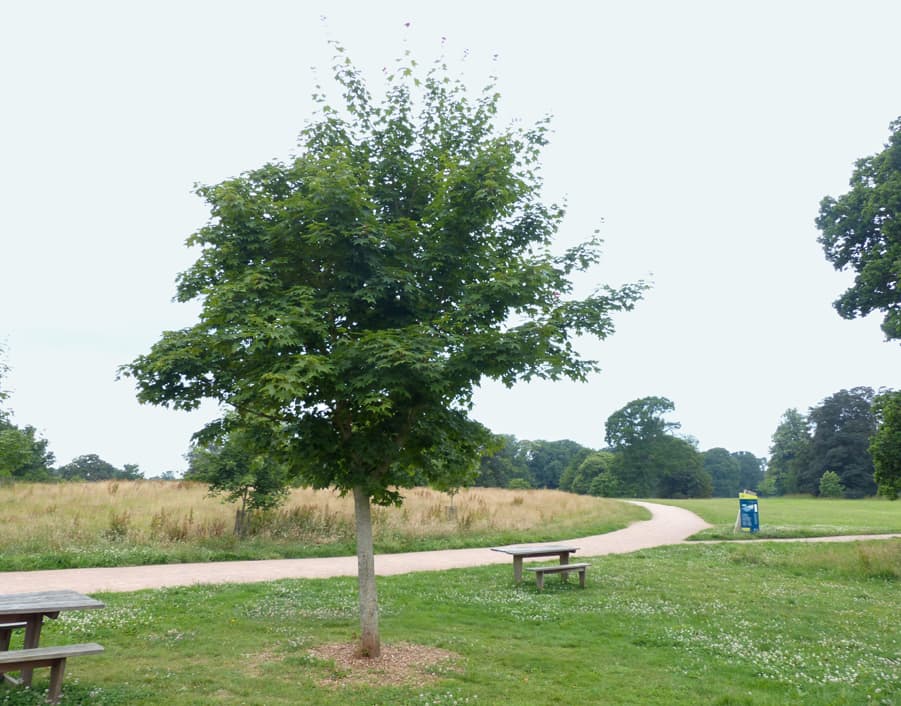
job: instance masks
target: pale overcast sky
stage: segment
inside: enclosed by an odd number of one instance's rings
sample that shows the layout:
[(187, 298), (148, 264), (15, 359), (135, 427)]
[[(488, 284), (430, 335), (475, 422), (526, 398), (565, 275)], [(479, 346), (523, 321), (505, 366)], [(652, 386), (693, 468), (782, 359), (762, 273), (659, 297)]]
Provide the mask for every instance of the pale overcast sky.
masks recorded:
[(14, 422), (38, 427), (61, 463), (91, 452), (115, 464), (137, 463), (147, 476), (183, 468), (190, 437), (216, 410), (188, 414), (138, 405), (130, 381), (115, 381), (116, 367), (147, 351), (163, 331), (193, 324), (198, 306), (172, 304), (175, 276), (197, 257), (183, 242), (208, 216), (191, 185), (217, 182), (291, 153), (311, 111), (313, 85), (330, 77), (330, 39), (339, 39), (378, 92), (384, 71), (407, 47), (424, 64), (445, 53), (453, 71), (478, 90), (496, 73), (503, 98), (503, 122), (518, 118), (527, 124), (551, 113), (555, 132), (544, 156), (546, 199), (568, 202), (559, 245), (575, 244), (600, 226), (606, 254), (592, 281), (616, 284), (645, 278), (655, 285), (635, 311), (618, 317), (615, 336), (602, 343), (583, 341), (582, 353), (599, 360), (604, 371), (585, 384), (539, 383), (507, 389), (489, 383), (478, 393), (474, 416), (496, 431), (527, 439), (571, 439), (595, 448), (603, 446), (604, 422), (612, 412), (639, 396), (666, 395), (677, 405), (672, 418), (705, 449), (718, 446), (765, 455), (780, 416), (789, 406), (805, 410), (840, 389), (859, 385), (901, 387), (898, 344), (883, 342), (878, 317), (852, 322), (841, 320), (830, 305), (850, 280), (824, 261), (814, 223), (821, 197), (845, 193), (855, 160), (883, 148), (890, 121), (901, 114), (898, 42), (901, 6), (896, 0), (841, 2), (667, 2), (222, 2), (40, 2), (0, 2), (0, 340), (6, 345)]

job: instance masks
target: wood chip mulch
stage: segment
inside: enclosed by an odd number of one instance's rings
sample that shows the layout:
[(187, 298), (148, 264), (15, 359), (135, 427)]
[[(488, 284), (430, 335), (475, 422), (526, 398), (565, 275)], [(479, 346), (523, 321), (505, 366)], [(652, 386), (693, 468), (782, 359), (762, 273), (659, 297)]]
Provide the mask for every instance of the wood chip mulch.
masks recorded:
[(338, 643), (318, 646), (308, 651), (310, 655), (318, 660), (333, 662), (336, 669), (320, 681), (322, 686), (341, 686), (367, 683), (382, 686), (396, 686), (413, 685), (434, 682), (441, 678), (441, 673), (453, 671), (453, 662), (461, 658), (457, 654), (438, 648), (408, 643), (381, 644), (381, 654), (377, 659), (360, 656), (358, 643)]

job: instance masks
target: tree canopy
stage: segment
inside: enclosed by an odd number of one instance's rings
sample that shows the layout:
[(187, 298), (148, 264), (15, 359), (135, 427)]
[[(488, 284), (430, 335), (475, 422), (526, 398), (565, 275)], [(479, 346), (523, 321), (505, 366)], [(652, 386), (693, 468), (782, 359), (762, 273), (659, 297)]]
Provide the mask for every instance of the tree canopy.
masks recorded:
[(36, 481), (45, 481), (52, 480), (56, 472), (52, 467), (56, 457), (49, 449), (49, 441), (39, 436), (35, 428), (29, 425), (21, 428), (0, 419), (0, 478), (6, 477), (13, 480)]
[(824, 472), (831, 470), (838, 475), (848, 497), (862, 497), (875, 494), (877, 489), (874, 477), (874, 466), (868, 449), (871, 437), (876, 430), (876, 419), (872, 409), (874, 391), (867, 387), (857, 387), (849, 390), (841, 390), (823, 400), (818, 406), (811, 408), (808, 419), (812, 429), (809, 460), (799, 479), (799, 491), (815, 494), (819, 492), (819, 482)]
[(836, 472), (846, 497), (862, 497), (874, 494), (877, 490), (873, 462), (869, 449), (870, 439), (878, 426), (873, 404), (875, 392), (869, 387), (858, 387), (838, 391), (810, 409), (806, 417), (795, 409), (787, 410), (774, 433), (764, 487), (772, 494), (801, 493), (818, 494), (823, 474), (828, 471)]
[(607, 487), (615, 488), (618, 494), (626, 496), (645, 497), (658, 495), (659, 467), (652, 459), (654, 443), (665, 436), (670, 429), (678, 428), (679, 424), (666, 421), (662, 416), (674, 410), (673, 401), (662, 397), (645, 397), (630, 402), (609, 416), (605, 426), (605, 439), (610, 449), (616, 453), (616, 462), (612, 473), (616, 480)]
[(210, 207), (211, 220), (187, 241), (202, 250), (196, 263), (178, 278), (177, 299), (202, 301), (200, 320), (192, 327), (164, 333), (151, 350), (121, 370), (136, 380), (140, 401), (192, 410), (208, 397), (232, 412), (199, 433), (207, 441), (244, 425), (269, 424), (270, 451), (305, 485), (336, 488), (355, 496), (362, 653), (379, 655), (377, 610), (369, 504), (399, 502), (400, 488), (435, 480), (448, 487), (472, 481), (490, 432), (468, 416), (474, 388), (484, 376), (509, 385), (534, 378), (582, 380), (597, 367), (575, 350), (574, 337), (585, 334), (605, 338), (613, 332), (612, 313), (632, 309), (644, 286), (601, 287), (585, 298), (574, 298), (570, 275), (599, 261), (598, 236), (557, 255), (550, 249), (564, 210), (541, 202), (540, 152), (547, 139), (547, 121), (528, 128), (496, 128), (499, 95), (490, 84), (475, 100), (439, 63), (421, 77), (414, 60), (403, 59), (381, 103), (373, 99), (361, 74), (339, 49), (334, 74), (344, 105), (334, 109), (319, 95), (319, 114), (301, 133), (296, 157), (286, 162), (273, 162), (222, 183), (197, 188)]
[(869, 449), (875, 469), (874, 479), (878, 485), (879, 493), (893, 500), (901, 493), (901, 392), (883, 392), (874, 399), (873, 410), (878, 426), (870, 441)]
[(712, 483), (712, 494), (716, 497), (736, 497), (740, 489), (741, 481), (741, 470), (738, 460), (725, 448), (718, 447), (703, 452), (703, 466), (710, 476)]
[(570, 465), (580, 463), (591, 451), (575, 441), (565, 439), (554, 441), (547, 441), (541, 440), (526, 442), (527, 452), (527, 463), (532, 475), (533, 487), (554, 489), (559, 487), (562, 475)]
[(511, 482), (533, 488), (560, 488), (571, 491), (572, 478), (581, 462), (592, 450), (570, 440), (547, 441), (541, 440), (519, 440), (509, 435), (496, 435), (494, 445), (486, 449), (480, 461), (479, 472), (474, 484), (479, 486), (510, 487)]
[(634, 400), (609, 416), (605, 426), (605, 439), (610, 448), (619, 448), (631, 446), (637, 443), (658, 437), (680, 427), (679, 422), (669, 422), (664, 419), (664, 415), (673, 411), (675, 407), (672, 401), (664, 397), (651, 396)]
[(604, 482), (609, 476), (615, 457), (610, 451), (596, 451), (587, 455), (582, 462), (577, 465), (569, 489), (573, 492), (580, 494), (605, 495), (610, 494), (608, 484)]
[(890, 124), (891, 137), (881, 153), (857, 160), (850, 182), (851, 190), (837, 199), (828, 196), (822, 199), (816, 224), (821, 232), (819, 239), (827, 259), (838, 270), (852, 269), (856, 273), (854, 284), (835, 301), (834, 306), (841, 316), (848, 319), (864, 316), (874, 311), (880, 311), (884, 314), (882, 329), (888, 339), (901, 339), (901, 289), (898, 284), (901, 273), (901, 117)]
[(137, 480), (144, 477), (136, 464), (127, 464), (121, 469), (102, 459), (96, 454), (86, 454), (77, 457), (59, 468), (56, 473), (60, 479), (70, 481), (86, 481), (90, 482), (108, 480)]
[(772, 437), (772, 442), (766, 474), (770, 492), (779, 495), (799, 492), (799, 486), (802, 469), (807, 465), (810, 451), (810, 439), (806, 417), (796, 409), (792, 408), (785, 411)]
[(530, 471), (526, 461), (526, 453), (521, 443), (513, 435), (494, 435), (492, 444), (486, 448), (480, 459), (479, 471), (474, 481), (475, 486), (507, 488), (513, 479), (526, 479), (531, 486)]
[(236, 428), (226, 437), (215, 443), (195, 444), (187, 456), (190, 466), (184, 478), (208, 483), (212, 495), (222, 494), (228, 502), (238, 503), (234, 530), (236, 535), (244, 535), (247, 529), (250, 512), (277, 508), (288, 496), (288, 482), (286, 469), (269, 456), (266, 435), (268, 427), (262, 429)]
[(732, 452), (732, 457), (739, 463), (739, 480), (740, 489), (744, 489), (753, 490), (758, 488), (762, 482), (764, 477), (764, 468), (765, 460), (757, 457), (753, 453), (746, 451)]
[(656, 439), (652, 446), (650, 460), (659, 470), (659, 477), (655, 496), (670, 498), (701, 498), (710, 497), (713, 492), (713, 485), (710, 474), (704, 466), (704, 457), (691, 442), (681, 438), (666, 435)]

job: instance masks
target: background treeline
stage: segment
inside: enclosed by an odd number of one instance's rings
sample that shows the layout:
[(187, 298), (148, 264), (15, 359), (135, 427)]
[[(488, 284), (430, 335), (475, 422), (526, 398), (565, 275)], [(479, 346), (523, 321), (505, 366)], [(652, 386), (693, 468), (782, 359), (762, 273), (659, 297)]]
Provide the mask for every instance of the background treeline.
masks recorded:
[[(766, 495), (807, 494), (818, 496), (859, 498), (882, 493), (893, 498), (901, 489), (901, 393), (864, 387), (840, 390), (804, 413), (794, 408), (785, 411), (772, 437), (768, 461), (746, 451), (732, 451), (719, 447), (701, 451), (693, 437), (676, 434), (681, 424), (668, 419), (675, 405), (665, 397), (645, 397), (629, 403), (606, 419), (604, 449), (593, 449), (572, 441), (519, 440), (512, 436), (498, 435), (481, 459), (473, 485), (486, 487), (559, 489), (580, 494), (614, 497), (732, 497), (743, 489), (754, 489)], [(27, 481), (31, 482), (133, 480), (144, 477), (136, 464), (118, 468), (94, 454), (80, 456), (58, 467), (48, 443), (31, 425), (17, 426), (3, 405), (8, 395), (0, 386), (0, 482)], [(212, 492), (222, 492), (245, 508), (267, 507), (281, 497), (292, 482), (282, 470), (254, 452), (247, 440), (220, 448), (195, 446), (188, 455), (189, 469), (186, 477), (210, 483)], [(161, 478), (175, 480), (176, 473), (169, 471)], [(5, 371), (0, 360), (0, 383)]]
[(598, 451), (569, 440), (555, 441), (521, 441), (511, 436), (497, 436), (498, 451), (483, 456), (476, 485), (515, 488), (555, 488), (576, 493), (612, 497), (690, 497), (733, 496), (744, 488), (757, 488), (763, 481), (765, 461), (746, 451), (731, 452), (723, 447), (700, 451), (695, 440), (673, 435), (679, 424), (665, 420), (664, 415), (673, 411), (673, 403), (665, 398), (649, 397), (633, 401), (607, 419), (606, 430), (607, 447)]
[[(123, 468), (119, 468), (94, 454), (81, 455), (64, 465), (55, 468), (55, 456), (48, 448), (48, 441), (39, 436), (33, 426), (18, 427), (6, 419), (0, 418), (0, 483), (20, 481), (31, 482), (132, 480), (142, 479), (143, 475), (136, 464), (125, 464)], [(166, 479), (175, 479), (175, 473), (164, 474)]]
[(557, 488), (577, 493), (613, 497), (731, 497), (746, 488), (768, 495), (801, 494), (834, 497), (859, 498), (882, 492), (892, 498), (899, 491), (898, 468), (901, 463), (901, 393), (858, 387), (837, 392), (803, 414), (796, 409), (787, 409), (774, 432), (768, 462), (747, 451), (732, 451), (719, 447), (701, 451), (693, 438), (675, 435), (681, 424), (666, 419), (675, 407), (666, 397), (646, 397), (631, 402), (606, 419), (605, 448), (597, 451), (572, 441), (522, 441), (510, 436), (497, 436), (498, 450), (483, 456), (476, 484), (484, 486), (534, 488)]
[(879, 485), (886, 494), (891, 495), (891, 483), (886, 475), (882, 484), (878, 484), (874, 455), (880, 463), (885, 474), (892, 462), (901, 460), (896, 451), (885, 454), (888, 458), (880, 458), (880, 441), (889, 441), (899, 433), (893, 418), (879, 419), (897, 404), (898, 393), (883, 390), (878, 394), (870, 387), (857, 387), (838, 391), (810, 409), (806, 415), (793, 408), (784, 413), (773, 436), (766, 476), (762, 488), (765, 493), (776, 495), (799, 493), (840, 497), (859, 498), (876, 494)]

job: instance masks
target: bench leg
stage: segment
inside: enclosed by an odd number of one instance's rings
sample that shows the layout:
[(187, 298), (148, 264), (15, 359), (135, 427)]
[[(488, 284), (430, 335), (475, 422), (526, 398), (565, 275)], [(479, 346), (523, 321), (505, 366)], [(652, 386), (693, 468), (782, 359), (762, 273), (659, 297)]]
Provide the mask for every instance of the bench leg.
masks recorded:
[[(559, 554), (559, 564), (564, 565), (569, 564), (569, 552)], [(569, 572), (565, 571), (561, 573), (561, 581), (566, 582), (569, 576)]]
[(581, 588), (585, 587), (586, 574), (586, 570), (587, 569), (583, 568), (578, 572), (579, 576), (579, 583)]
[[(39, 647), (40, 636), (43, 622), (43, 615), (29, 616), (26, 622), (25, 634), (23, 647), (27, 649)], [(24, 686), (30, 686), (32, 679), (32, 668), (23, 668), (20, 672), (20, 677), (21, 681)]]
[[(12, 632), (15, 628), (0, 628), (0, 651), (8, 651), (10, 647)], [(17, 686), (22, 685), (22, 680), (7, 673), (0, 673), (0, 684), (4, 681)]]
[(536, 582), (537, 590), (539, 591), (543, 590), (544, 584), (544, 576), (543, 572), (536, 572)]
[(517, 584), (521, 583), (522, 579), (523, 565), (523, 558), (520, 556), (513, 556), (513, 564), (514, 582)]
[(47, 700), (52, 704), (57, 704), (60, 699), (62, 686), (66, 664), (66, 659), (60, 659), (51, 666), (50, 683)]
[[(4, 630), (0, 630), (0, 651), (7, 651), (9, 648), (11, 630), (6, 629)], [(16, 686), (22, 685), (22, 679), (13, 676), (7, 672), (0, 672), (0, 683), (6, 682)]]

